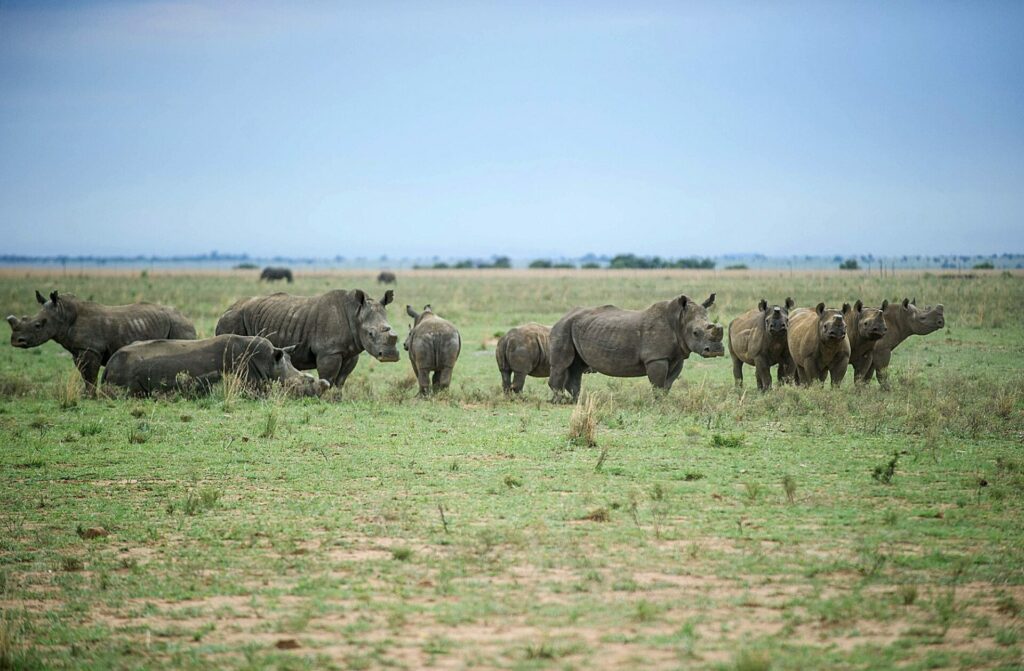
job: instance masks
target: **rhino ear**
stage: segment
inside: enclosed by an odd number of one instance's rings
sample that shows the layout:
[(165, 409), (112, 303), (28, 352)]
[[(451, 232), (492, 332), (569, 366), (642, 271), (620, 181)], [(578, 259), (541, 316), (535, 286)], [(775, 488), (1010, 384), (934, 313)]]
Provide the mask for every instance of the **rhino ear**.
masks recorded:
[(715, 293), (711, 293), (707, 299), (702, 303), (703, 307), (708, 308), (714, 303), (716, 295)]
[(677, 299), (682, 309), (686, 309), (690, 301), (689, 297), (684, 294)]
[(57, 303), (59, 299), (58, 293), (56, 290), (50, 293), (50, 299), (54, 305)]
[(288, 346), (280, 348), (282, 351), (290, 355), (293, 353), (297, 346), (298, 345), (290, 345), (292, 346)]
[(394, 297), (394, 290), (388, 289), (385, 293), (383, 298), (381, 301), (382, 305), (386, 306), (392, 302)]
[(902, 304), (904, 308), (908, 308), (910, 303), (909, 299), (905, 298), (904, 298), (902, 302)]
[(915, 297), (911, 300), (911, 304), (915, 306), (916, 308), (916, 297)]
[(848, 303), (844, 302), (841, 309), (841, 312), (845, 314), (851, 310), (851, 305)]
[(407, 315), (411, 317), (415, 320), (416, 319), (418, 319), (419, 315), (412, 309), (410, 305), (407, 305), (406, 308)]
[(881, 305), (881, 309), (882, 311), (886, 310), (889, 304), (888, 300), (884, 299)]
[(863, 305), (862, 300), (858, 299), (855, 303), (854, 305), (854, 309), (858, 312), (862, 312), (863, 308)]
[(823, 314), (825, 310), (825, 306), (824, 302), (820, 302), (815, 308), (818, 315), (822, 315)]
[(793, 308), (795, 304), (795, 301), (790, 297), (786, 297), (784, 305), (788, 312), (788, 310)]
[(273, 354), (275, 362), (280, 362), (284, 356), (285, 352), (282, 348), (276, 348), (275, 346), (274, 350), (274, 354)]
[(426, 304), (424, 307), (424, 311), (427, 312), (432, 312), (432, 308), (431, 304)]
[(35, 292), (37, 302), (40, 304), (44, 304), (46, 303), (46, 299), (37, 289)]
[(758, 308), (760, 312), (766, 312), (768, 308), (768, 305), (766, 299), (762, 298), (759, 302), (758, 304)]
[(366, 294), (360, 289), (353, 290), (353, 294), (360, 306), (364, 305), (366, 301)]

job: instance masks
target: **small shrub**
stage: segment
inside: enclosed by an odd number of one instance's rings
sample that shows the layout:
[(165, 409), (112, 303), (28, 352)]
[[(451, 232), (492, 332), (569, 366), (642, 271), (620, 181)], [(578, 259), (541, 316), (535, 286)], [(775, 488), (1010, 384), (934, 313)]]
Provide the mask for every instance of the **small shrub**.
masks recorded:
[(96, 422), (92, 422), (79, 426), (78, 431), (81, 437), (87, 437), (97, 435), (102, 432), (102, 424)]
[(872, 474), (873, 479), (884, 484), (890, 484), (895, 473), (899, 458), (899, 453), (896, 451), (886, 465), (876, 465)]
[(76, 572), (84, 569), (84, 564), (81, 559), (71, 556), (62, 556), (60, 563), (61, 570), (68, 572)]
[(1010, 646), (1015, 645), (1018, 641), (1018, 633), (1012, 629), (1001, 629), (996, 634), (994, 638), (996, 643), (1002, 646)]
[(573, 410), (570, 420), (568, 439), (574, 444), (590, 447), (596, 446), (596, 435), (597, 419), (596, 404), (592, 396), (588, 396), (580, 398)]
[(761, 488), (759, 483), (751, 481), (748, 481), (744, 483), (747, 495), (748, 502), (752, 503), (756, 502), (760, 495)]
[(82, 384), (80, 374), (76, 371), (72, 371), (59, 377), (56, 383), (55, 395), (60, 409), (69, 409), (77, 406), (82, 394)]
[(759, 651), (744, 650), (739, 653), (736, 658), (734, 664), (735, 671), (770, 671), (772, 665), (770, 657), (767, 652)]
[(703, 473), (692, 471), (685, 473), (683, 479), (688, 482), (697, 481), (702, 479), (705, 477)]
[(998, 594), (996, 601), (996, 610), (1002, 614), (1017, 618), (1021, 613), (1021, 606), (1012, 595), (1005, 593)]
[(789, 474), (783, 475), (783, 477), (781, 482), (788, 502), (791, 504), (795, 502), (795, 495), (797, 488), (797, 484), (795, 478)]
[(897, 596), (901, 604), (905, 606), (910, 606), (916, 601), (918, 594), (917, 586), (912, 584), (906, 584), (898, 586), (897, 590)]
[(505, 476), (503, 480), (504, 484), (510, 489), (518, 488), (522, 486), (522, 480), (510, 474)]
[(735, 448), (740, 447), (744, 444), (745, 438), (744, 434), (713, 434), (710, 443), (712, 447), (720, 447)]
[(657, 605), (642, 598), (636, 605), (633, 619), (638, 622), (643, 623), (651, 622), (658, 618), (660, 610)]
[(412, 556), (413, 552), (411, 548), (405, 547), (396, 547), (392, 549), (392, 556), (395, 560), (402, 561), (408, 561)]
[(265, 417), (263, 429), (259, 437), (268, 439), (273, 438), (276, 432), (278, 421), (279, 408), (275, 405), (272, 404)]
[(145, 422), (140, 422), (129, 429), (128, 436), (128, 440), (129, 444), (142, 444), (147, 442), (150, 436), (150, 430), (149, 425)]

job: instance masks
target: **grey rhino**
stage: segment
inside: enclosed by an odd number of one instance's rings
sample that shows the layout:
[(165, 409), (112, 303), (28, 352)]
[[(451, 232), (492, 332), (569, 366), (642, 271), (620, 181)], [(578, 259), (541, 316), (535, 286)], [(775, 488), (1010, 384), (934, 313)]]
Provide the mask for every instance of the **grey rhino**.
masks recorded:
[(866, 371), (870, 368), (874, 350), (877, 343), (887, 333), (887, 327), (883, 314), (888, 306), (888, 300), (883, 300), (881, 309), (865, 307), (859, 298), (854, 304), (851, 309), (844, 311), (844, 319), (847, 325), (847, 335), (850, 345), (850, 363), (854, 369), (854, 378), (855, 384), (865, 384), (868, 380), (864, 378)]
[(19, 348), (36, 347), (52, 339), (70, 352), (90, 394), (94, 393), (99, 370), (119, 348), (136, 341), (158, 338), (195, 339), (196, 332), (193, 324), (176, 309), (148, 303), (141, 303), (119, 306), (108, 306), (89, 301), (81, 300), (70, 294), (59, 295), (57, 291), (52, 292), (48, 300), (36, 290), (36, 300), (42, 307), (36, 315), (19, 319), (12, 315), (6, 317), (12, 329), (11, 344)]
[(198, 340), (150, 340), (133, 343), (118, 350), (110, 359), (104, 372), (103, 383), (124, 388), (135, 396), (145, 396), (156, 392), (179, 391), (206, 392), (227, 373), (239, 374), (248, 389), (263, 390), (271, 381), (279, 381), (292, 396), (319, 396), (330, 387), (329, 382), (299, 371), (292, 365), (288, 351), (292, 348), (276, 348), (267, 338), (229, 334)]
[[(875, 344), (870, 364), (863, 373), (864, 382), (870, 382), (874, 375), (883, 389), (890, 389), (887, 370), (891, 359), (892, 351), (901, 343), (912, 335), (926, 335), (945, 327), (943, 304), (921, 308), (916, 307), (916, 298), (912, 300), (904, 298), (902, 302), (891, 303), (882, 311), (887, 329), (885, 334)], [(856, 376), (862, 372), (857, 370), (858, 365), (864, 366), (863, 362), (854, 362)]]
[(381, 284), (397, 284), (397, 278), (394, 272), (388, 271), (381, 271), (377, 277), (377, 282)]
[(284, 279), (289, 283), (293, 283), (293, 277), (292, 272), (289, 268), (283, 267), (266, 267), (262, 270), (259, 280), (266, 280), (269, 282)]
[(701, 304), (684, 295), (670, 300), (658, 302), (641, 311), (625, 310), (611, 305), (589, 308), (573, 308), (551, 328), (549, 344), (550, 360), (549, 386), (553, 393), (552, 402), (560, 402), (567, 392), (575, 403), (579, 395), (582, 375), (588, 369), (615, 377), (638, 377), (646, 375), (656, 389), (668, 391), (680, 373), (685, 359), (695, 351), (703, 357), (724, 356), (723, 327), (708, 320), (707, 311), (716, 298), (714, 292)]
[(420, 394), (426, 396), (431, 390), (430, 372), (433, 372), (433, 391), (440, 391), (449, 388), (453, 369), (461, 350), (461, 338), (457, 329), (448, 321), (436, 315), (428, 304), (420, 314), (407, 305), (406, 309), (408, 315), (414, 319), (414, 323), (404, 344), (404, 348), (408, 351), (411, 364), (418, 381)]
[(502, 386), (504, 393), (521, 393), (527, 376), (540, 377), (548, 377), (550, 372), (548, 349), (551, 327), (532, 322), (511, 329), (499, 339), (495, 352), (497, 365), (502, 377)]
[(826, 375), (830, 374), (832, 387), (838, 387), (844, 378), (849, 361), (850, 349), (843, 312), (849, 310), (849, 304), (844, 304), (842, 310), (826, 309), (825, 303), (819, 303), (815, 309), (799, 308), (789, 314), (788, 346), (795, 365), (797, 382), (807, 387), (815, 381), (824, 382)]
[(316, 368), (319, 376), (340, 390), (358, 362), (359, 353), (365, 351), (382, 362), (398, 362), (397, 334), (388, 322), (385, 308), (393, 299), (393, 290), (388, 290), (380, 302), (357, 290), (333, 290), (317, 296), (294, 296), (284, 293), (241, 299), (226, 310), (217, 323), (215, 334), (262, 335), (278, 347), (296, 346), (291, 355), (293, 365), (302, 370)]
[(765, 299), (761, 299), (757, 308), (748, 311), (730, 322), (728, 333), (728, 347), (733, 363), (733, 372), (736, 385), (742, 387), (743, 377), (742, 369), (744, 363), (755, 367), (757, 387), (763, 391), (772, 388), (771, 367), (778, 365), (777, 377), (780, 384), (791, 379), (794, 372), (794, 366), (788, 343), (788, 312), (794, 305), (793, 298), (787, 297), (783, 305), (769, 306)]

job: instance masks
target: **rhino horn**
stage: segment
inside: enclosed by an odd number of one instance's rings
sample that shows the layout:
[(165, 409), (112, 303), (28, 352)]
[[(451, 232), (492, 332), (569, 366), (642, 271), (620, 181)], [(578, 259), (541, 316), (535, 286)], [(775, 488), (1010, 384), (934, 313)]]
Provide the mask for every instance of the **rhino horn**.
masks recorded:
[(44, 304), (46, 303), (46, 299), (37, 289), (35, 292), (37, 302), (40, 304)]
[(702, 303), (703, 307), (708, 308), (714, 303), (716, 295), (715, 293), (711, 293), (707, 299)]
[(18, 319), (13, 315), (7, 315), (6, 320), (14, 330), (18, 322)]

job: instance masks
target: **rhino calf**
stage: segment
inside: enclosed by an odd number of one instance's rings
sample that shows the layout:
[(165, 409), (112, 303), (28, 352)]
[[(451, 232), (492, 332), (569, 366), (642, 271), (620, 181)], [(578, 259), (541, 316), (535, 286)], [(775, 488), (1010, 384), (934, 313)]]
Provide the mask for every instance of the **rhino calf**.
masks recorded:
[(183, 391), (205, 393), (226, 374), (238, 374), (247, 389), (264, 391), (269, 383), (277, 381), (293, 396), (320, 396), (331, 386), (328, 382), (300, 372), (292, 365), (287, 348), (276, 348), (267, 338), (235, 335), (221, 335), (199, 340), (152, 340), (136, 342), (119, 349), (110, 359), (104, 372), (103, 383), (127, 389), (132, 395), (146, 396), (156, 392)]
[(502, 386), (504, 393), (521, 393), (527, 376), (546, 378), (550, 372), (548, 351), (549, 347), (550, 327), (532, 322), (511, 329), (499, 339), (495, 353), (498, 368), (502, 378)]
[(890, 304), (882, 310), (886, 326), (886, 332), (875, 344), (870, 362), (854, 362), (856, 376), (860, 373), (856, 367), (861, 366), (864, 381), (869, 382), (875, 376), (882, 388), (888, 390), (890, 387), (887, 370), (890, 363), (892, 351), (901, 343), (912, 335), (926, 335), (945, 327), (943, 304), (921, 308), (916, 307), (916, 298), (912, 300), (904, 298), (902, 302)]
[(261, 281), (265, 280), (269, 282), (285, 279), (289, 283), (293, 283), (293, 275), (291, 269), (284, 267), (265, 267), (262, 271), (259, 279)]
[(447, 389), (450, 384), (452, 372), (461, 350), (461, 337), (456, 328), (449, 322), (433, 313), (430, 305), (425, 306), (423, 311), (418, 313), (407, 305), (406, 310), (408, 315), (414, 319), (414, 323), (404, 344), (404, 348), (408, 351), (411, 364), (418, 381), (420, 395), (427, 396), (431, 390), (430, 372), (433, 372), (432, 390), (436, 392)]
[(100, 367), (107, 364), (111, 356), (122, 347), (136, 341), (162, 338), (191, 340), (197, 338), (193, 324), (174, 308), (147, 303), (118, 306), (109, 306), (81, 300), (70, 294), (59, 295), (57, 291), (52, 292), (48, 300), (36, 290), (36, 300), (42, 306), (36, 315), (19, 319), (12, 315), (6, 318), (12, 329), (11, 346), (22, 348), (36, 347), (52, 339), (70, 353), (85, 383), (87, 392), (93, 395)]
[(842, 310), (826, 309), (825, 303), (819, 303), (814, 310), (806, 308), (798, 308), (789, 314), (788, 344), (795, 366), (798, 384), (809, 385), (816, 381), (823, 383), (827, 374), (831, 376), (831, 386), (838, 387), (844, 378), (850, 357), (850, 344), (846, 336), (847, 328), (842, 314), (850, 308), (845, 303)]
[[(884, 312), (888, 306), (888, 301), (884, 300), (880, 309), (865, 307), (859, 298), (850, 309), (844, 311), (844, 319), (847, 325), (847, 335), (850, 346), (850, 363), (853, 367), (855, 375), (854, 380), (856, 384), (864, 384), (869, 381), (866, 377), (867, 372), (870, 368), (876, 343), (885, 335), (887, 328), (884, 317)], [(850, 308), (847, 304), (843, 308)]]
[(742, 369), (744, 364), (754, 365), (758, 389), (764, 391), (772, 388), (771, 367), (778, 365), (777, 377), (780, 384), (792, 378), (794, 367), (788, 344), (789, 321), (788, 312), (794, 305), (794, 299), (787, 297), (782, 306), (769, 306), (765, 298), (760, 301), (757, 308), (750, 310), (729, 323), (728, 346), (733, 363), (733, 372), (736, 385), (742, 386), (743, 376)]

